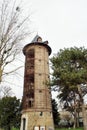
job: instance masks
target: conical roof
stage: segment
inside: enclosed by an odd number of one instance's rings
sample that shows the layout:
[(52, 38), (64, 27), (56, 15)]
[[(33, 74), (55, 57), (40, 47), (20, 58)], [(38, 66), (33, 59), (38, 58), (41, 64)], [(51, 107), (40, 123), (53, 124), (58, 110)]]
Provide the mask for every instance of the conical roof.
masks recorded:
[(32, 41), (30, 41), (32, 42), (28, 44), (23, 48), (23, 52), (25, 56), (26, 54), (26, 49), (30, 46), (34, 45), (38, 45), (46, 47), (48, 51), (49, 55), (50, 55), (52, 50), (51, 49), (49, 45), (48, 47), (48, 41), (45, 41), (43, 42), (41, 37), (38, 35), (36, 35)]
[(38, 41), (39, 37), (40, 38), (42, 42), (42, 38), (38, 35), (36, 35), (32, 41), (31, 43), (39, 42)]

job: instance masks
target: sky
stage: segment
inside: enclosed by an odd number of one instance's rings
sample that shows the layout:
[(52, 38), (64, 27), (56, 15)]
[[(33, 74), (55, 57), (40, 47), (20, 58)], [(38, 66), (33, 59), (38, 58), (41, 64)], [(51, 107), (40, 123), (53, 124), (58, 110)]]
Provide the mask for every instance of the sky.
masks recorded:
[(78, 47), (83, 46), (87, 47), (87, 11), (87, 0), (42, 0), (31, 0), (31, 8), (35, 11), (35, 15), (33, 12), (33, 20), (35, 20), (35, 24), (36, 30), (37, 31), (39, 35), (41, 35), (44, 40), (48, 40), (53, 52), (52, 54), (56, 53), (60, 49), (66, 47), (76, 46)]
[[(72, 47), (76, 46), (77, 47), (83, 47), (81, 46), (87, 47), (87, 0), (24, 0), (24, 5), (26, 9), (29, 9), (30, 17), (31, 22), (29, 23), (30, 25), (31, 31), (33, 32), (26, 41), (25, 44), (30, 43), (36, 34), (40, 35), (42, 37), (43, 41), (48, 40), (49, 44), (49, 46), (52, 48), (52, 52), (51, 56), (52, 56), (58, 52), (59, 50), (60, 49)], [(11, 77), (10, 78), (11, 82), (15, 85), (12, 87), (14, 94), (15, 95), (19, 98), (21, 98), (23, 94), (23, 76), (24, 68), (22, 68), (22, 69), (18, 71), (19, 75)], [(24, 57), (22, 54), (22, 59), (20, 59), (20, 63), (24, 65)]]

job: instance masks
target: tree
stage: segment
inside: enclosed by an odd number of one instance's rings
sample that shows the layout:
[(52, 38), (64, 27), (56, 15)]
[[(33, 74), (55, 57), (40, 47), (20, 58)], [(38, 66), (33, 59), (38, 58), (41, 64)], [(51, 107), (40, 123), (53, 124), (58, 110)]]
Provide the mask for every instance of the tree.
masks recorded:
[[(75, 109), (77, 106), (77, 101), (78, 101), (81, 107), (83, 115), (83, 120), (84, 130), (87, 130), (87, 122), (85, 110), (85, 106), (83, 97), (84, 97), (87, 92), (87, 49), (83, 48), (85, 47), (81, 47), (79, 48), (76, 47), (72, 48), (64, 48), (62, 51), (62, 49), (56, 54), (58, 55), (53, 56), (51, 59), (53, 73), (52, 74), (53, 76), (52, 81), (52, 85), (55, 85), (55, 87), (58, 87), (61, 92), (60, 95), (61, 98), (66, 100), (66, 106), (69, 100), (72, 101), (73, 98)], [(69, 105), (71, 105), (72, 102), (69, 102)]]
[(1, 86), (0, 91), (0, 97), (1, 95), (0, 99), (2, 97), (10, 96), (13, 95), (12, 89), (10, 87), (6, 86)]
[(58, 125), (59, 120), (60, 122), (60, 116), (59, 118), (60, 115), (58, 111), (57, 103), (56, 103), (55, 99), (52, 99), (52, 108), (53, 116), (54, 124), (57, 125)]
[(20, 111), (21, 113), (21, 105), (20, 100), (15, 97), (2, 97), (4, 98), (0, 99), (0, 127), (4, 129), (5, 130), (11, 130), (11, 129), (13, 126), (17, 128), (19, 128), (20, 124), (21, 115)]
[(61, 102), (63, 102), (64, 107), (63, 108), (67, 110), (65, 111), (68, 111), (73, 115), (74, 119), (74, 128), (77, 127), (79, 127), (79, 112), (81, 112), (81, 107), (80, 100), (78, 98), (78, 94), (76, 93), (76, 89), (73, 89), (72, 87), (72, 89), (67, 86), (65, 87), (61, 90), (61, 93), (57, 96), (59, 97)]
[(16, 57), (19, 53), (21, 49), (21, 44), (25, 37), (29, 35), (30, 33), (28, 25), (29, 21), (29, 13), (28, 15), (23, 14), (23, 11), (20, 4), (19, 5), (18, 1), (14, 0), (1, 0), (0, 3), (0, 82), (2, 82), (2, 76), (11, 73), (16, 70), (20, 68), (21, 67), (16, 68), (6, 72), (5, 68), (14, 61)]

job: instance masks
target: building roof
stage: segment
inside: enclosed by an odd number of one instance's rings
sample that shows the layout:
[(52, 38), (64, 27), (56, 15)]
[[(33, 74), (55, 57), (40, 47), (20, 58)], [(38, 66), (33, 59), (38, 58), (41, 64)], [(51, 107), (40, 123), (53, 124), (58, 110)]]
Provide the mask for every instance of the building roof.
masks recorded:
[(38, 42), (38, 38), (43, 39), (38, 35), (37, 34), (31, 42), (32, 43)]
[(26, 47), (23, 48), (23, 52), (25, 55), (27, 47), (34, 45), (38, 45), (46, 47), (48, 51), (49, 55), (50, 55), (52, 51), (50, 47), (49, 45), (48, 47), (48, 41), (45, 41), (43, 42), (41, 37), (38, 35), (36, 35), (32, 41), (30, 41), (32, 42), (24, 46)]

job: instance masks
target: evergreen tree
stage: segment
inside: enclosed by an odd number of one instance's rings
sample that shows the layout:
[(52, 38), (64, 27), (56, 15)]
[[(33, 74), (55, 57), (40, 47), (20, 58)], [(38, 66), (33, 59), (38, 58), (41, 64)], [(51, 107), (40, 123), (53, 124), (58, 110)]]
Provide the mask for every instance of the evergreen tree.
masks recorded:
[(21, 109), (21, 105), (20, 100), (15, 97), (2, 97), (4, 98), (0, 99), (0, 127), (4, 129), (5, 130), (11, 130), (11, 129), (13, 126), (17, 128), (19, 128), (20, 124), (21, 114), (20, 113)]
[(59, 120), (60, 122), (60, 116), (59, 118), (60, 115), (58, 111), (57, 103), (56, 103), (55, 99), (52, 99), (52, 106), (53, 116), (54, 124), (57, 125), (58, 125)]
[(85, 106), (83, 97), (87, 92), (87, 49), (83, 48), (85, 47), (81, 47), (79, 48), (75, 47), (73, 48), (65, 48), (57, 53), (57, 55), (53, 56), (51, 59), (53, 73), (52, 84), (53, 85), (59, 89), (57, 90), (60, 90), (59, 96), (63, 102), (64, 101), (65, 101), (65, 105), (64, 107), (70, 106), (74, 107), (74, 111), (75, 110), (81, 106), (83, 115), (83, 120), (84, 130), (87, 130), (87, 122), (85, 110)]

